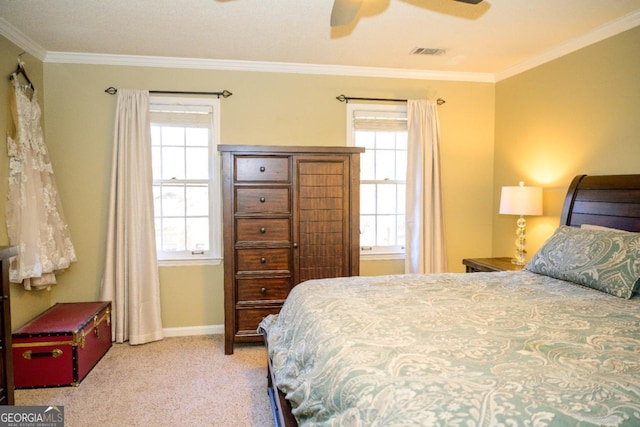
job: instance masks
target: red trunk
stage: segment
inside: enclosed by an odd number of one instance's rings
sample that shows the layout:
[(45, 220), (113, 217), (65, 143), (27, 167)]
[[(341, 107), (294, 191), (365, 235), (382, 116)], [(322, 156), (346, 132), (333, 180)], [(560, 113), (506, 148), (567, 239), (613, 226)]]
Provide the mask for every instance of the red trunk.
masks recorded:
[(13, 342), (14, 378), (16, 388), (28, 388), (66, 386), (70, 385), (77, 386), (108, 350), (112, 345), (110, 318), (111, 307), (110, 302), (88, 302), (84, 303), (58, 303), (17, 330), (12, 334)]

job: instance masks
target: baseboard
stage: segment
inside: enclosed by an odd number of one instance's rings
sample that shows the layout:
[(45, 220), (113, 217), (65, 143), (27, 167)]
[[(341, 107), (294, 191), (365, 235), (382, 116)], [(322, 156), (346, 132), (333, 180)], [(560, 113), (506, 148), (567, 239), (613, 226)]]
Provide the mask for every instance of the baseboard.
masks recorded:
[(182, 327), (168, 328), (164, 328), (163, 331), (165, 337), (189, 336), (206, 335), (224, 334), (224, 325), (201, 325), (203, 326)]

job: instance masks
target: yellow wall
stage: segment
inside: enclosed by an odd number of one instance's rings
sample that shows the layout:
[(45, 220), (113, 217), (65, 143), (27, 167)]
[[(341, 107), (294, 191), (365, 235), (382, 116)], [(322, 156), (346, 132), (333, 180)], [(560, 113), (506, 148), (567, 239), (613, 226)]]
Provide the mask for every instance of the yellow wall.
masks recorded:
[[(51, 293), (32, 295), (38, 304), (15, 302), (14, 328), (54, 302), (93, 300), (98, 299), (104, 254), (115, 97), (103, 93), (107, 87), (171, 90), (211, 91), (229, 89), (234, 95), (221, 101), (221, 141), (225, 144), (344, 145), (346, 138), (346, 106), (334, 98), (341, 93), (353, 96), (404, 98), (445, 98), (447, 103), (439, 108), (441, 126), (444, 205), (449, 270), (462, 271), (462, 257), (487, 255), (491, 250), (494, 118), (494, 83), (459, 82), (252, 72), (44, 63), (45, 110), (46, 114), (45, 136), (56, 174), (57, 182), (79, 261), (62, 275)], [(170, 328), (223, 324), (222, 266), (200, 266), (196, 267), (161, 267), (160, 272), (163, 327)], [(362, 261), (361, 274), (366, 275), (403, 272), (403, 261)], [(12, 51), (8, 60), (3, 53), (3, 60), (13, 67), (16, 55)]]
[[(515, 217), (497, 215), (500, 187), (521, 181), (544, 187), (545, 216), (528, 220), (529, 250), (533, 253), (556, 227), (567, 186), (574, 174), (639, 173), (640, 95), (640, 27), (495, 84), (273, 73), (42, 63), (26, 55), (27, 69), (45, 99), (45, 134), (64, 207), (79, 259), (50, 292), (28, 293), (12, 285), (12, 315), (15, 328), (55, 302), (97, 299), (103, 263), (115, 98), (102, 92), (108, 87), (178, 90), (231, 90), (235, 95), (222, 101), (222, 144), (345, 145), (345, 106), (334, 99), (340, 93), (355, 96), (406, 98), (420, 97), (445, 98), (447, 103), (439, 108), (441, 126), (444, 208), (449, 271), (463, 271), (460, 261), (463, 257), (508, 256), (512, 254)], [(222, 266), (162, 267), (160, 271), (163, 325), (167, 328), (222, 325)], [(367, 275), (403, 272), (403, 261), (362, 261), (360, 274)], [(7, 75), (16, 67), (15, 58), (21, 50), (0, 36), (0, 64)], [(0, 85), (0, 131), (7, 128), (8, 81)], [(6, 200), (7, 151), (0, 152), (0, 200)], [(0, 244), (7, 244), (6, 230), (0, 226)], [(3, 205), (0, 216), (4, 223)]]
[(496, 87), (496, 132), (495, 146), (493, 256), (512, 256), (514, 246), (516, 217), (497, 214), (501, 185), (516, 185), (521, 179), (530, 185), (543, 186), (544, 216), (527, 218), (528, 253), (533, 254), (558, 225), (566, 190), (573, 177), (579, 174), (640, 174), (640, 27), (630, 30), (498, 83)]
[[(8, 239), (5, 225), (5, 203), (8, 190), (8, 170), (9, 166), (6, 147), (6, 134), (13, 134), (11, 115), (9, 108), (9, 100), (12, 92), (11, 83), (7, 78), (16, 68), (18, 55), (23, 51), (0, 35), (0, 67), (1, 71), (0, 98), (0, 139), (2, 137), (0, 153), (0, 245), (8, 245)], [(51, 305), (51, 293), (46, 291), (42, 292), (27, 292), (17, 285), (11, 285), (11, 306), (13, 325), (21, 325), (38, 313), (43, 311)], [(42, 63), (28, 54), (24, 54), (22, 58), (29, 78), (39, 91), (37, 97), (42, 108), (44, 99), (43, 84), (43, 67)]]

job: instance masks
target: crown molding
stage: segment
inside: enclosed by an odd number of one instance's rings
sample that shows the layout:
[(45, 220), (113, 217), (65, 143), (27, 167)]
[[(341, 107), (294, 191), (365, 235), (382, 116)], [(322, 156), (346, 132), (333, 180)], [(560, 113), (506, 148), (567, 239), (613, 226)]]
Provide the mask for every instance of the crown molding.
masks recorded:
[(222, 60), (187, 58), (148, 56), (100, 54), (66, 52), (47, 52), (44, 62), (85, 64), (175, 68), (202, 69), (303, 74), (332, 75), (430, 80), (485, 82), (494, 82), (495, 76), (491, 73), (453, 72), (407, 69), (330, 65), (232, 60)]
[(626, 15), (616, 20), (610, 22), (580, 36), (545, 51), (540, 54), (505, 69), (495, 74), (495, 82), (500, 81), (541, 65), (613, 36), (636, 27), (640, 24), (640, 10)]
[(388, 68), (329, 65), (273, 62), (248, 61), (236, 60), (220, 60), (188, 58), (103, 54), (47, 51), (0, 16), (0, 33), (13, 43), (38, 59), (47, 63), (71, 63), (80, 64), (136, 66), (170, 68), (208, 69), (217, 70), (267, 72), (303, 74), (332, 75), (430, 80), (482, 82), (494, 82), (496, 77), (491, 73), (457, 72)]
[(47, 52), (45, 49), (17, 29), (3, 18), (0, 16), (0, 35), (2, 35), (10, 41), (25, 51), (39, 60), (43, 62)]
[(16, 45), (43, 62), (152, 67), (201, 69), (302, 74), (331, 75), (405, 79), (478, 82), (495, 83), (523, 72), (640, 25), (640, 11), (635, 11), (585, 34), (495, 73), (465, 72), (455, 72), (408, 69), (312, 64), (231, 60), (221, 60), (149, 56), (122, 55), (48, 51), (21, 32), (0, 16), (0, 33)]

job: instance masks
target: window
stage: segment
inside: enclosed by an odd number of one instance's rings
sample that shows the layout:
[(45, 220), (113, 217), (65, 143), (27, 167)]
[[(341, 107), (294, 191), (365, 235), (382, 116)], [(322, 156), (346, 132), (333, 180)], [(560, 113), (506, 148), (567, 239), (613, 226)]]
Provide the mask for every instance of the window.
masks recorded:
[(361, 255), (365, 257), (379, 256), (386, 258), (402, 257), (404, 253), (405, 237), (405, 207), (407, 151), (407, 121), (406, 106), (389, 105), (347, 104), (348, 124), (348, 144), (363, 147), (367, 150), (361, 155), (360, 214), (360, 237)]
[(221, 224), (219, 168), (216, 150), (219, 137), (219, 100), (163, 97), (150, 97), (151, 121), (153, 188), (157, 252), (159, 260), (172, 260), (187, 261), (221, 259)]

